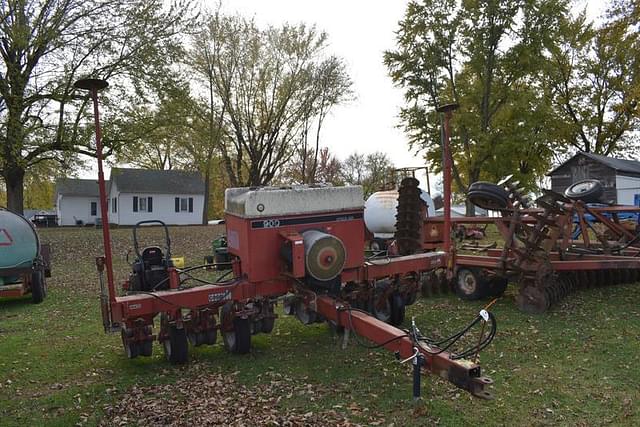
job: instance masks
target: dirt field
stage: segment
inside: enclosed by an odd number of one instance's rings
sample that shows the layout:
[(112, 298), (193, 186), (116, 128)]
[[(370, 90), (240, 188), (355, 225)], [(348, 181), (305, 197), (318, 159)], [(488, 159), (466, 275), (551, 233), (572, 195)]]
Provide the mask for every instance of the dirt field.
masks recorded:
[[(153, 358), (125, 359), (118, 335), (105, 335), (101, 325), (94, 257), (102, 253), (100, 231), (89, 229), (42, 229), (41, 238), (53, 245), (53, 276), (49, 283), (49, 298), (39, 305), (32, 305), (29, 300), (0, 300), (0, 426), (51, 425), (346, 425), (350, 423), (368, 425), (640, 425), (640, 284), (593, 289), (579, 293), (542, 316), (527, 316), (515, 310), (513, 288), (493, 308), (498, 320), (498, 337), (482, 355), (481, 362), (486, 373), (494, 379), (495, 401), (479, 401), (438, 378), (424, 377), (422, 402), (412, 403), (410, 367), (400, 366), (390, 352), (360, 348), (353, 338), (345, 351), (323, 323), (305, 327), (292, 318), (281, 315), (272, 334), (254, 336), (252, 353), (242, 356), (227, 354), (220, 344), (190, 349), (191, 364), (177, 368), (166, 363), (160, 346), (155, 344)], [(486, 302), (464, 303), (450, 295), (420, 300), (408, 310), (407, 320), (414, 316), (422, 330), (447, 335), (471, 319)], [(210, 252), (211, 242), (222, 230), (218, 227), (175, 227), (171, 229), (175, 256), (185, 256), (188, 264), (198, 263)], [(131, 229), (115, 229), (113, 235), (117, 277), (122, 280), (128, 272), (124, 254), (131, 248)], [(159, 235), (156, 229), (146, 231), (148, 238)]]

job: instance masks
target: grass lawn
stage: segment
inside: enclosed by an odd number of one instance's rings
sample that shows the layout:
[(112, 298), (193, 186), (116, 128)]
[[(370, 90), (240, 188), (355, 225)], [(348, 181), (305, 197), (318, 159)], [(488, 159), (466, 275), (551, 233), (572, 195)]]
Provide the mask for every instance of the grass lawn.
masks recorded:
[[(390, 352), (363, 349), (352, 339), (346, 351), (323, 323), (305, 327), (293, 318), (281, 315), (272, 334), (254, 336), (251, 354), (243, 356), (230, 355), (219, 345), (190, 348), (190, 366), (174, 367), (165, 362), (161, 348), (156, 342), (153, 357), (127, 360), (123, 354), (119, 335), (106, 335), (102, 332), (94, 258), (102, 252), (100, 231), (93, 229), (42, 229), (41, 239), (53, 245), (53, 276), (49, 282), (49, 296), (41, 305), (32, 305), (29, 300), (0, 300), (0, 426), (126, 424), (155, 423), (117, 414), (134, 401), (147, 404), (170, 417), (156, 423), (190, 424), (187, 418), (170, 419), (176, 407), (195, 416), (225, 410), (236, 414), (235, 423), (242, 424), (242, 411), (268, 411), (299, 415), (299, 424), (322, 424), (322, 419), (344, 419), (363, 424), (404, 426), (409, 425), (640, 425), (640, 285), (626, 285), (593, 289), (575, 294), (540, 317), (520, 314), (514, 304), (515, 289), (511, 289), (493, 308), (498, 320), (498, 334), (492, 345), (482, 353), (481, 363), (486, 374), (494, 378), (495, 401), (481, 401), (433, 376), (423, 377), (423, 402), (412, 403), (410, 367), (400, 366)], [(466, 324), (486, 302), (465, 303), (449, 295), (420, 300), (408, 309), (407, 319), (414, 315), (423, 332), (435, 330), (444, 335)], [(215, 227), (172, 227), (173, 255), (186, 257), (188, 265), (200, 262), (221, 230)], [(131, 229), (118, 229), (113, 231), (116, 276), (120, 282), (129, 272), (123, 255), (131, 248)], [(191, 424), (222, 423), (213, 418)], [(159, 229), (144, 231), (150, 236), (159, 236)]]

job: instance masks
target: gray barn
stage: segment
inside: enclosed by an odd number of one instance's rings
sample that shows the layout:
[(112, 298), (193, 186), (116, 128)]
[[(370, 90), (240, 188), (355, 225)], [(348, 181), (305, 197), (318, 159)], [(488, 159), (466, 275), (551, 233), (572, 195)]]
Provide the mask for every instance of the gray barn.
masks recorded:
[(590, 153), (580, 152), (547, 174), (551, 177), (552, 190), (562, 194), (570, 184), (587, 179), (596, 179), (601, 182), (605, 190), (604, 200), (619, 204), (640, 206), (640, 162), (630, 160), (618, 159)]

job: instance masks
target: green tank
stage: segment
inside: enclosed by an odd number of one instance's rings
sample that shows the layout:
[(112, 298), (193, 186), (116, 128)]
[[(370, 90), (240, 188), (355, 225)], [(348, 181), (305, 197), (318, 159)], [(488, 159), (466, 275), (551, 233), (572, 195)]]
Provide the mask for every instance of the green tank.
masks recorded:
[(24, 217), (4, 209), (0, 209), (0, 285), (13, 281), (16, 269), (30, 268), (39, 255), (39, 249), (40, 247), (38, 235), (33, 225)]

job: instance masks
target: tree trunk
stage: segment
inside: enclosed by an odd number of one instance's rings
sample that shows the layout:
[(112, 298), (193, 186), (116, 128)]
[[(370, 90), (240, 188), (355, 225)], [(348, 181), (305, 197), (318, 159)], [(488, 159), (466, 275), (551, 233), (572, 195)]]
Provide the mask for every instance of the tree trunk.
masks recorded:
[(22, 215), (24, 211), (24, 180), (25, 172), (23, 168), (16, 167), (6, 171), (4, 177), (7, 193), (7, 209), (13, 212)]
[(210, 169), (211, 169), (210, 165), (207, 165), (204, 180), (205, 178), (204, 199), (202, 219), (202, 224), (207, 226), (208, 222), (208, 214), (210, 194)]

